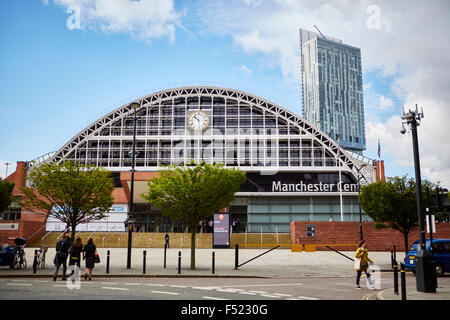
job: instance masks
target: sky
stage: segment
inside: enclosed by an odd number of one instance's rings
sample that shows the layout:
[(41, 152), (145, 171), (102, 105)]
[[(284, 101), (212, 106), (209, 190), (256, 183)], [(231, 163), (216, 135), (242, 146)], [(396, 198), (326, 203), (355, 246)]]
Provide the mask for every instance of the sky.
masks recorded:
[(60, 148), (81, 130), (108, 112), (130, 101), (163, 89), (194, 85), (215, 85), (241, 90), (270, 100), (302, 116), (299, 33), (299, 27), (313, 31), (315, 24), (323, 34), (339, 39), (347, 44), (361, 48), (362, 58), (367, 148), (363, 155), (376, 160), (379, 140), (387, 176), (414, 175), (411, 133), (400, 134), (402, 112), (417, 107), (425, 113), (418, 130), (422, 179), (450, 188), (450, 116), (448, 104), (450, 100), (450, 43), (448, 33), (450, 29), (450, 2), (446, 0), (416, 1), (363, 0), (359, 1), (285, 0), (229, 0), (225, 1), (187, 0), (1, 0), (0, 9), (0, 178), (13, 172), (17, 161), (29, 161)]

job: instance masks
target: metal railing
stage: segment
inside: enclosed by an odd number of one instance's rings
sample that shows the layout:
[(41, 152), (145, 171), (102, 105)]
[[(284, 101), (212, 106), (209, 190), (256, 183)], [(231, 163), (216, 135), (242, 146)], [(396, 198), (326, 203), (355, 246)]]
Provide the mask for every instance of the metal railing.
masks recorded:
[(32, 237), (42, 230), (42, 229), (46, 227), (46, 225), (43, 225), (43, 226), (39, 228), (39, 229), (29, 236), (28, 235), (27, 239), (32, 239)]
[(41, 246), (43, 246), (44, 242), (44, 240), (46, 237), (52, 233), (52, 231), (50, 231), (46, 233), (41, 239)]

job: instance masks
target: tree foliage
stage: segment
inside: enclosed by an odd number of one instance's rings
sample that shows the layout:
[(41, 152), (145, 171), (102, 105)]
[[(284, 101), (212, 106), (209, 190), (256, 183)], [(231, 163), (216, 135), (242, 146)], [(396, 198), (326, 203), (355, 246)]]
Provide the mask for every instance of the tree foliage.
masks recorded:
[[(416, 184), (414, 179), (410, 178), (406, 175), (401, 177), (388, 177), (386, 182), (379, 181), (362, 187), (359, 198), (362, 209), (376, 222), (375, 228), (390, 228), (400, 231), (404, 236), (405, 251), (409, 248), (408, 241), (408, 233), (417, 228), (418, 224), (417, 204), (416, 195)], [(423, 193), (423, 212), (425, 212), (425, 201), (426, 197)], [(422, 190), (423, 192), (428, 182), (424, 182)]]
[(14, 187), (14, 183), (12, 183), (8, 182), (5, 178), (4, 180), (0, 179), (0, 212), (6, 210), (11, 203), (13, 199), (12, 195), (12, 191)]
[(112, 192), (114, 187), (110, 172), (100, 167), (80, 165), (66, 160), (63, 164), (44, 163), (35, 168), (27, 176), (29, 186), (22, 188), (24, 195), (22, 201), (22, 205), (27, 208), (41, 211), (40, 213), (47, 214), (54, 217), (63, 222), (70, 225), (72, 229), (72, 238), (74, 238), (76, 226), (81, 223), (86, 223), (104, 218), (109, 209), (113, 204)]
[(227, 207), (234, 200), (234, 193), (237, 192), (240, 186), (246, 179), (245, 173), (237, 169), (224, 168), (219, 165), (203, 164), (180, 166), (172, 165), (163, 170), (159, 171), (159, 177), (154, 178), (148, 182), (148, 193), (141, 196), (155, 207), (164, 215), (174, 220), (179, 218), (188, 225), (191, 231), (191, 269), (195, 269), (195, 239), (196, 227), (200, 221), (210, 216), (215, 212)]

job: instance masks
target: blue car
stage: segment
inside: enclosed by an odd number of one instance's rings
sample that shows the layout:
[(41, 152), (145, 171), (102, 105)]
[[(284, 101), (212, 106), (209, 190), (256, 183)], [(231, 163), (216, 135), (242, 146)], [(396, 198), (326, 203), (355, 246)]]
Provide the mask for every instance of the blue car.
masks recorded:
[[(450, 272), (450, 239), (433, 239), (433, 250), (432, 250), (435, 263), (436, 263), (436, 275), (440, 277), (446, 272)], [(410, 250), (406, 256), (404, 261), (405, 269), (411, 271), (415, 273), (416, 254), (420, 248), (420, 241), (416, 240), (412, 245)], [(430, 253), (430, 241), (428, 238), (426, 241), (426, 250)]]

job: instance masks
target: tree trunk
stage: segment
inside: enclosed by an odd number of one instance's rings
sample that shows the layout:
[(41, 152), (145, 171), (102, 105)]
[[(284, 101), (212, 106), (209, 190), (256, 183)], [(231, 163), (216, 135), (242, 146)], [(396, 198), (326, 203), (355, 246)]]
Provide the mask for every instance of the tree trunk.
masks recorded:
[(409, 250), (408, 239), (408, 232), (403, 232), (404, 236), (405, 253), (405, 255), (407, 254)]
[(72, 230), (71, 231), (71, 240), (73, 244), (75, 240), (76, 230), (75, 232), (76, 228), (76, 225), (72, 222), (71, 221), (71, 226), (70, 226)]
[(195, 246), (196, 241), (195, 237), (196, 235), (196, 230), (195, 226), (191, 226), (191, 258), (190, 269), (194, 270), (195, 268)]

